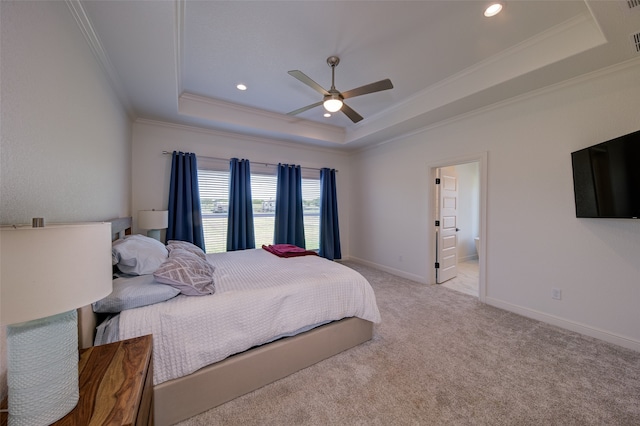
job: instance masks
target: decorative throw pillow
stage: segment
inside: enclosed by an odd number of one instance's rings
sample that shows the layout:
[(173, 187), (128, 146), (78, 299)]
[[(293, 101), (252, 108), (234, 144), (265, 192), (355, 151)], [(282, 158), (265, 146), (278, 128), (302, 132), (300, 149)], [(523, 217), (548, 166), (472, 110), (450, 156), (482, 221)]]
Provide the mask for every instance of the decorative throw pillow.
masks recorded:
[(141, 235), (128, 235), (124, 239), (115, 241), (112, 246), (112, 258), (120, 271), (127, 274), (136, 275), (144, 275), (151, 274), (168, 258), (168, 251), (164, 244), (157, 240)]
[(206, 260), (206, 256), (203, 250), (199, 247), (189, 242), (176, 240), (169, 240), (167, 244), (167, 248), (170, 255), (173, 249), (183, 249), (195, 254), (201, 258)]
[(170, 285), (180, 290), (183, 294), (191, 296), (197, 296), (211, 294), (215, 292), (213, 278), (214, 266), (192, 252), (182, 249), (173, 249), (170, 257), (153, 273), (156, 280), (162, 283)]
[(103, 313), (117, 313), (126, 309), (130, 309), (162, 302), (172, 298), (179, 294), (179, 290), (171, 286), (157, 282), (152, 275), (143, 275), (127, 278), (117, 278), (113, 280), (113, 289), (111, 294), (93, 304), (93, 308), (94, 312)]

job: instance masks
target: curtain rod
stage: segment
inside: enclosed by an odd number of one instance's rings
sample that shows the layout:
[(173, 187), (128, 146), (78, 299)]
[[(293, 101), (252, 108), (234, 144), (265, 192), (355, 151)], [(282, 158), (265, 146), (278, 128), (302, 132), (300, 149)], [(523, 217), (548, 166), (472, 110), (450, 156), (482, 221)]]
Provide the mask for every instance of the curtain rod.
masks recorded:
[[(230, 161), (230, 159), (226, 158), (213, 157), (207, 156), (200, 156), (196, 154), (196, 157), (205, 159), (223, 161)], [(255, 163), (257, 164), (261, 164), (267, 166), (271, 166), (276, 167), (279, 165), (277, 164), (256, 161)], [(300, 169), (315, 170), (319, 171), (322, 169), (317, 168), (300, 166), (302, 168)], [(162, 151), (162, 154), (167, 155), (171, 155), (174, 153), (172, 152), (166, 151)], [(339, 170), (335, 170), (336, 174)]]

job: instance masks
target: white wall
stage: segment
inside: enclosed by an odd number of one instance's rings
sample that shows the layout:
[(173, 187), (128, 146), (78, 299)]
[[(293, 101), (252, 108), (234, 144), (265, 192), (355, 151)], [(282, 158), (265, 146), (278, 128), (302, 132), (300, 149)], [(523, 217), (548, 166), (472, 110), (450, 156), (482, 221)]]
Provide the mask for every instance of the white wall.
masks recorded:
[(137, 227), (137, 212), (143, 209), (167, 209), (171, 163), (171, 155), (162, 155), (163, 151), (175, 151), (192, 152), (199, 156), (198, 164), (203, 164), (207, 161), (202, 157), (214, 157), (226, 159), (235, 157), (249, 159), (252, 163), (252, 171), (260, 162), (275, 164), (279, 163), (298, 164), (304, 167), (318, 168), (327, 167), (337, 169), (337, 189), (341, 244), (343, 258), (348, 256), (349, 250), (348, 242), (350, 194), (350, 172), (347, 166), (349, 159), (347, 154), (331, 150), (230, 134), (190, 127), (145, 120), (140, 120), (133, 124), (132, 177), (134, 232), (141, 232)]
[[(579, 219), (575, 218), (570, 152), (640, 129), (640, 59), (620, 67), (577, 79), (431, 128), (417, 134), (360, 152), (352, 161), (353, 187), (361, 188), (351, 206), (351, 254), (353, 258), (429, 283), (434, 256), (432, 245), (427, 240), (431, 202), (426, 195), (430, 165), (453, 158), (487, 152), (488, 164), (486, 242), (486, 302), (501, 307), (640, 350), (640, 220)], [(561, 301), (550, 299), (553, 286), (563, 290)]]
[[(44, 217), (46, 222), (98, 221), (130, 214), (130, 173), (131, 125), (122, 107), (109, 86), (65, 2), (9, 2), (1, 1), (1, 96), (0, 197), (0, 224), (30, 223), (32, 217)], [(0, 341), (3, 355), (0, 359), (0, 395), (6, 395), (5, 339), (3, 334)]]

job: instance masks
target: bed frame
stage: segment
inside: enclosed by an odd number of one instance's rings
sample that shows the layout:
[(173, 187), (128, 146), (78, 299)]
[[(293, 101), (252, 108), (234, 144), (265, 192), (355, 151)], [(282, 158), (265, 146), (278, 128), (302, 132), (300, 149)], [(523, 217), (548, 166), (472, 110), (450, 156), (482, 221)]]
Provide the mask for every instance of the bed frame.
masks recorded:
[[(373, 324), (369, 321), (353, 317), (330, 323), (295, 336), (281, 339), (243, 352), (203, 368), (187, 376), (168, 381), (154, 386), (154, 421), (156, 425), (161, 426), (174, 424), (243, 395), (371, 339), (373, 334)], [(81, 348), (92, 347), (97, 319), (90, 306), (78, 309), (79, 325), (79, 343)], [(113, 239), (117, 239), (131, 232), (131, 218), (111, 219)]]

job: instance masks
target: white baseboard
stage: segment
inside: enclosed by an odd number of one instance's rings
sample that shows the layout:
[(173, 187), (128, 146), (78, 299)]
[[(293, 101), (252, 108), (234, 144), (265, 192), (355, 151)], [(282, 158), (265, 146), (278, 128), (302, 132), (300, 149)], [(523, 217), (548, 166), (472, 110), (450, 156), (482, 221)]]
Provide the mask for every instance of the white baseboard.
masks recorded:
[(423, 284), (427, 284), (427, 280), (423, 277), (413, 274), (408, 273), (404, 271), (389, 267), (365, 260), (350, 256), (342, 260), (347, 260), (367, 266), (376, 269), (407, 279), (418, 282)]
[(493, 298), (487, 297), (484, 302), (495, 307), (537, 320), (604, 341), (640, 352), (640, 341), (586, 325), (542, 312), (516, 305)]
[[(486, 297), (484, 302), (492, 306), (527, 317), (556, 326), (623, 347), (640, 352), (640, 341), (613, 333), (584, 324), (559, 317), (535, 310), (510, 303), (497, 299)], [(424, 277), (409, 273), (355, 257), (346, 257), (342, 260), (348, 260), (404, 278), (421, 283), (426, 284), (427, 282)]]

